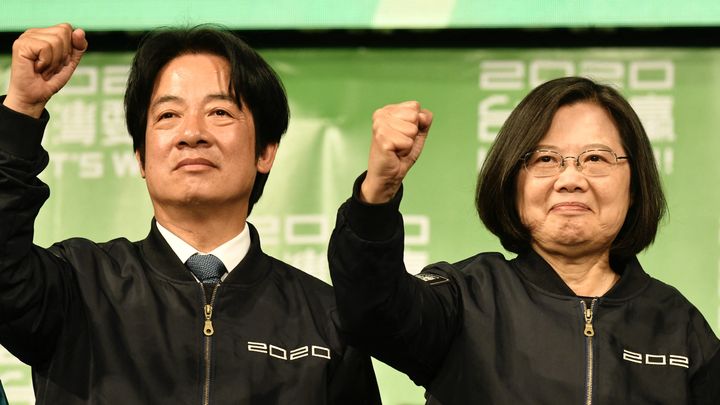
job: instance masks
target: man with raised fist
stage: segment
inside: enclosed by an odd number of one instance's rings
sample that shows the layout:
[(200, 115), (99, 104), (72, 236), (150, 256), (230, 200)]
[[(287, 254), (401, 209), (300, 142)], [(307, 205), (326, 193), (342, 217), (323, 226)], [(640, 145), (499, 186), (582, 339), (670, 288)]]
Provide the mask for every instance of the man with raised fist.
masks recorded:
[(278, 77), (254, 50), (229, 32), (205, 26), (153, 31), (143, 39), (132, 64), (125, 97), (126, 120), (141, 174), (145, 179), (155, 215), (147, 238), (133, 243), (122, 237), (102, 244), (75, 237), (45, 249), (33, 244), (34, 220), (50, 191), (37, 177), (50, 159), (40, 143), (49, 115), (44, 105), (69, 81), (88, 46), (84, 32), (65, 23), (53, 27), (27, 30), (14, 42), (8, 95), (0, 100), (0, 319), (0, 344), (32, 368), (37, 404), (376, 404), (379, 396), (369, 357), (348, 346), (339, 332), (332, 287), (262, 252), (257, 231), (246, 219), (260, 197), (289, 117), (286, 95)]

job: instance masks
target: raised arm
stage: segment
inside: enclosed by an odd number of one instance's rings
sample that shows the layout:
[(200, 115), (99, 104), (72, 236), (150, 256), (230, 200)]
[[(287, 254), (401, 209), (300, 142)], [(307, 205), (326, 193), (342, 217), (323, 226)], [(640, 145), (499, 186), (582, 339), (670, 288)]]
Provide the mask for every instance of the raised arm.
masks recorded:
[(54, 348), (54, 344), (73, 296), (71, 280), (74, 276), (64, 261), (46, 250), (33, 245), (34, 222), (40, 208), (49, 195), (48, 187), (37, 178), (48, 162), (48, 155), (40, 146), (48, 115), (44, 108), (49, 99), (66, 84), (78, 64), (87, 44), (83, 30), (74, 30), (66, 23), (49, 28), (28, 30), (14, 42), (10, 85), (0, 107), (0, 313), (0, 343), (21, 360), (29, 364), (39, 364), (46, 360)]
[(372, 204), (386, 203), (392, 199), (400, 188), (403, 180), (422, 152), (432, 121), (432, 114), (429, 110), (423, 109), (417, 101), (408, 101), (398, 104), (388, 105), (375, 111), (373, 115), (373, 132), (368, 164), (367, 175), (362, 183), (360, 197), (365, 202)]
[[(375, 357), (406, 373), (419, 385), (426, 385), (434, 376), (455, 333), (459, 320), (457, 287), (449, 278), (442, 275), (435, 279), (438, 283), (424, 281), (407, 273), (403, 262), (404, 238), (402, 218), (398, 209), (402, 195), (402, 181), (417, 160), (424, 146), (432, 120), (430, 111), (422, 109), (419, 103), (413, 101), (384, 107), (376, 111), (373, 117), (373, 135), (367, 173), (357, 180), (353, 190), (353, 196), (340, 208), (329, 248), (330, 271), (335, 289), (343, 329), (349, 334), (351, 343), (368, 351)], [(442, 273), (440, 268), (431, 271)]]

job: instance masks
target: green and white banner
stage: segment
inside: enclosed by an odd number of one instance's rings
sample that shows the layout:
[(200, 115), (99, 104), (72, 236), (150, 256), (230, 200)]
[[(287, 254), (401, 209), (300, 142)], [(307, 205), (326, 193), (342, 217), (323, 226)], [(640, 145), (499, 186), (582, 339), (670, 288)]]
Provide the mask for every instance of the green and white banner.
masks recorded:
[[(424, 153), (405, 181), (405, 198), (401, 207), (406, 219), (406, 262), (410, 271), (417, 272), (425, 265), (438, 260), (456, 261), (481, 251), (501, 250), (500, 243), (479, 224), (473, 205), (476, 174), (498, 130), (512, 108), (532, 88), (545, 80), (565, 75), (582, 75), (615, 84), (635, 107), (651, 137), (669, 201), (670, 214), (664, 221), (655, 244), (639, 258), (649, 274), (679, 288), (702, 312), (716, 331), (720, 331), (720, 170), (720, 49), (581, 49), (495, 50), (299, 49), (294, 50), (269, 50), (262, 52), (282, 77), (290, 98), (292, 117), (289, 131), (283, 139), (264, 194), (249, 220), (258, 227), (265, 251), (327, 281), (326, 249), (337, 207), (349, 196), (353, 180), (366, 168), (372, 112), (384, 104), (413, 99), (434, 112), (435, 119)], [(135, 240), (146, 236), (153, 212), (133, 157), (130, 139), (124, 127), (122, 100), (131, 54), (88, 53), (70, 84), (48, 106), (52, 117), (43, 144), (51, 153), (51, 163), (41, 177), (51, 186), (51, 197), (36, 222), (36, 243), (43, 246), (68, 237), (83, 236), (100, 242), (123, 235)], [(0, 349), (0, 376), (12, 405), (33, 404), (30, 370)], [(378, 364), (377, 372), (385, 404), (395, 405), (424, 404), (423, 393), (406, 377)], [(9, 55), (0, 56), (0, 90), (6, 89), (9, 76)]]
[(716, 26), (720, 21), (720, 2), (713, 0), (607, 0), (590, 2), (575, 0), (398, 0), (275, 0), (263, 1), (241, 0), (124, 0), (1, 0), (0, 5), (0, 31), (23, 31), (29, 27), (53, 25), (64, 21), (89, 30), (116, 30), (120, 31), (145, 30), (169, 24), (197, 24), (211, 21), (235, 29), (385, 29), (404, 28), (587, 27), (661, 27)]

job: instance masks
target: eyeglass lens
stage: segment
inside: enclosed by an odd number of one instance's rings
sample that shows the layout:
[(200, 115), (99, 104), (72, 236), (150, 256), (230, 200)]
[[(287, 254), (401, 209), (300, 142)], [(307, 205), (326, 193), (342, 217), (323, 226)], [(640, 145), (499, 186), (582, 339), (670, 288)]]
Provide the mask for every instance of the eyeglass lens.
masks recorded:
[(539, 150), (528, 153), (525, 157), (524, 165), (528, 172), (537, 177), (544, 177), (556, 175), (563, 170), (564, 166), (569, 165), (565, 161), (569, 159), (575, 160), (575, 164), (582, 173), (591, 176), (601, 176), (608, 175), (617, 163), (617, 157), (612, 151), (606, 150), (588, 150), (581, 153), (576, 157), (572, 156), (568, 156), (564, 157), (557, 152), (550, 150)]

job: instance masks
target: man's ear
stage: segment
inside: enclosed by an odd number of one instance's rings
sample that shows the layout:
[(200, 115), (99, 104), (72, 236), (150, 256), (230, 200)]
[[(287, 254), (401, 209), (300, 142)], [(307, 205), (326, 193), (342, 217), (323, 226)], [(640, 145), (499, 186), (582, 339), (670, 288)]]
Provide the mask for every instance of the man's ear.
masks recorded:
[(144, 169), (144, 165), (142, 161), (142, 159), (140, 155), (140, 152), (136, 150), (135, 153), (135, 158), (137, 162), (140, 172), (142, 178), (144, 178), (146, 177)]
[(278, 147), (278, 143), (272, 143), (265, 146), (264, 150), (259, 154), (256, 164), (257, 172), (266, 174), (269, 173), (274, 161)]

